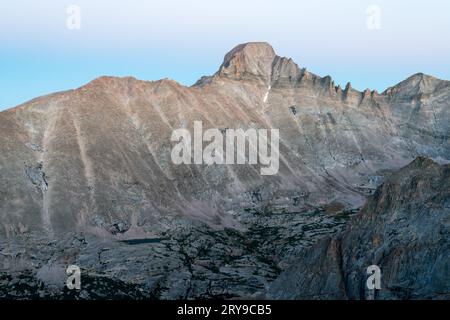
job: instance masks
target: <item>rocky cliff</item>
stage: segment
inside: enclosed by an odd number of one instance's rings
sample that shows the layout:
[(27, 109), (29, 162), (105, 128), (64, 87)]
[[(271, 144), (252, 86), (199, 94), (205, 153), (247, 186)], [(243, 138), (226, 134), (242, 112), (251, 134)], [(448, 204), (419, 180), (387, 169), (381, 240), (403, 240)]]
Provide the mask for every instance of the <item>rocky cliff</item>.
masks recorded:
[(410, 164), (389, 177), (370, 198), (359, 214), (352, 218), (343, 233), (333, 237), (327, 237), (299, 254), (298, 258), (270, 287), (269, 296), (273, 298), (292, 299), (365, 299), (375, 295), (366, 286), (367, 275), (366, 270), (368, 266), (377, 265), (381, 271), (381, 287), (374, 297), (380, 299), (450, 299), (450, 165), (440, 165), (426, 158), (418, 158)]

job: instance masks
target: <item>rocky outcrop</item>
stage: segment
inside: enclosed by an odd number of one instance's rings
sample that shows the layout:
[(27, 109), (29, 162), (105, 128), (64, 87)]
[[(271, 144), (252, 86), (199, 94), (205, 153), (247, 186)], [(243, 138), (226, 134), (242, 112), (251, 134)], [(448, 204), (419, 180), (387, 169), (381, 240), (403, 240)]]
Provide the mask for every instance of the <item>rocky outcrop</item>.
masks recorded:
[(376, 264), (381, 270), (381, 289), (374, 294), (377, 299), (450, 299), (450, 165), (440, 165), (426, 158), (418, 158), (410, 164), (387, 179), (370, 198), (360, 213), (352, 218), (343, 233), (333, 237), (328, 237), (299, 254), (298, 259), (270, 286), (268, 297), (286, 299), (365, 299), (372, 296), (373, 292), (366, 287), (367, 267)]
[(249, 43), (238, 45), (225, 55), (224, 60), (217, 74), (221, 77), (226, 77), (238, 80), (247, 80), (258, 79), (256, 80), (270, 81), (273, 61), (276, 55), (272, 47), (267, 43), (262, 42), (260, 43)]

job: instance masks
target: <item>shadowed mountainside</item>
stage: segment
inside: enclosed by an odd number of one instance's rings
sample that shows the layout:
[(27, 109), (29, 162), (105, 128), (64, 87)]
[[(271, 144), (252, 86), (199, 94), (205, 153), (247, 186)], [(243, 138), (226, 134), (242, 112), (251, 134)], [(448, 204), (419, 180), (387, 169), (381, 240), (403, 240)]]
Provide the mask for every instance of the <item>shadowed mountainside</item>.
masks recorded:
[(315, 245), (302, 251), (298, 258), (271, 286), (269, 295), (273, 298), (292, 299), (366, 299), (371, 293), (366, 286), (367, 275), (364, 271), (369, 265), (378, 265), (382, 271), (382, 286), (377, 297), (381, 299), (450, 299), (450, 165), (439, 165), (427, 158), (418, 158), (388, 178), (369, 199), (359, 214), (351, 219), (343, 233), (335, 237), (327, 237)]

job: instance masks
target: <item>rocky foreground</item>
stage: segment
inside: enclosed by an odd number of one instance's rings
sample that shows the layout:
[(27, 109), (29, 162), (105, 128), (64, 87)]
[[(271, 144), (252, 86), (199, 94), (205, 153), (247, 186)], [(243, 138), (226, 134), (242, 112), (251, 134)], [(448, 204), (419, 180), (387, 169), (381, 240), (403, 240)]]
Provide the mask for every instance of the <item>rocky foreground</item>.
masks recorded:
[[(161, 238), (150, 238), (119, 241), (104, 239), (87, 234), (73, 233), (54, 239), (33, 234), (0, 242), (2, 261), (0, 277), (0, 297), (7, 298), (142, 298), (167, 299), (206, 298), (251, 298), (262, 297), (269, 284), (288, 266), (296, 259), (298, 252), (323, 236), (340, 230), (351, 212), (342, 212), (333, 216), (321, 211), (276, 214), (242, 211), (237, 219), (248, 228), (245, 232), (232, 229), (214, 230), (202, 224), (193, 225), (187, 222), (174, 227), (170, 234), (163, 234)], [(70, 291), (65, 288), (66, 279), (65, 268), (72, 264), (82, 266), (82, 289), (79, 293)]]
[(417, 158), (414, 162), (392, 175), (370, 198), (359, 214), (350, 220), (345, 231), (335, 236), (326, 237), (313, 246), (304, 250), (298, 255), (297, 260), (271, 284), (268, 296), (272, 298), (291, 299), (364, 299), (370, 297), (371, 293), (366, 286), (367, 275), (364, 271), (367, 266), (378, 265), (382, 272), (382, 286), (376, 297), (380, 299), (450, 299), (450, 165), (441, 166), (426, 158)]
[[(450, 165), (439, 165), (427, 158), (418, 158), (409, 165), (392, 175), (379, 187), (360, 212), (342, 212), (331, 214), (324, 211), (285, 213), (240, 212), (238, 219), (249, 228), (244, 232), (231, 229), (213, 230), (202, 224), (189, 227), (182, 226), (164, 238), (138, 239), (127, 241), (111, 241), (84, 234), (70, 234), (56, 240), (32, 234), (1, 242), (2, 270), (0, 274), (0, 297), (4, 299), (157, 299), (230, 298), (310, 299), (367, 299), (371, 293), (366, 287), (366, 267), (375, 263), (382, 269), (382, 289), (377, 291), (376, 299), (450, 299)], [(70, 290), (65, 287), (65, 268), (71, 264), (82, 266), (82, 290)]]
[[(185, 87), (171, 80), (143, 81), (132, 78), (101, 77), (80, 88), (37, 98), (0, 114), (0, 297), (9, 299), (38, 298), (103, 299), (107, 298), (160, 299), (197, 298), (366, 298), (363, 279), (367, 265), (379, 264), (383, 273), (383, 288), (375, 298), (448, 298), (449, 287), (448, 252), (448, 165), (440, 166), (450, 161), (450, 82), (419, 73), (380, 93), (371, 90), (357, 91), (348, 83), (343, 89), (328, 76), (321, 77), (301, 68), (290, 59), (278, 56), (268, 43), (248, 43), (236, 47), (226, 55), (215, 75), (201, 78), (193, 87)], [(280, 169), (275, 176), (261, 176), (259, 165), (175, 165), (171, 160), (171, 133), (178, 128), (193, 129), (194, 121), (202, 121), (204, 128), (233, 129), (280, 129)], [(73, 263), (82, 269), (82, 289), (74, 292), (65, 288), (65, 269)]]

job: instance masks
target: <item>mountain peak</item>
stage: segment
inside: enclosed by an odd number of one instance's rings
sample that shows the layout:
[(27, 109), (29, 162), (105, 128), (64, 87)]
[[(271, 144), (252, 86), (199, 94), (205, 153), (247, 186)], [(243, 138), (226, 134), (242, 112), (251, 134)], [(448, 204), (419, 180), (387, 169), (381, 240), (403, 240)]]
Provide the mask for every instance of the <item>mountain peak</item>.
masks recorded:
[(429, 94), (434, 92), (444, 87), (448, 87), (450, 83), (449, 81), (442, 80), (432, 76), (422, 73), (416, 73), (392, 87), (388, 88), (385, 93), (391, 96), (395, 96), (404, 98), (409, 97), (413, 97), (422, 94)]
[(242, 44), (235, 47), (225, 55), (224, 60), (218, 72), (219, 76), (237, 79), (250, 79), (254, 78), (267, 80), (270, 79), (271, 70), (273, 61), (276, 56), (275, 52), (271, 45), (265, 42), (251, 42)]
[(425, 74), (421, 72), (420, 72), (412, 75), (403, 81), (403, 83), (414, 83), (426, 81), (440, 81), (439, 79), (434, 77), (430, 75)]

